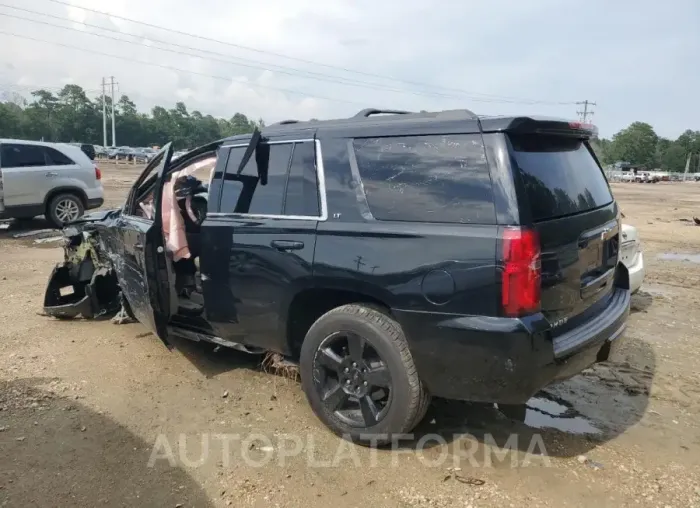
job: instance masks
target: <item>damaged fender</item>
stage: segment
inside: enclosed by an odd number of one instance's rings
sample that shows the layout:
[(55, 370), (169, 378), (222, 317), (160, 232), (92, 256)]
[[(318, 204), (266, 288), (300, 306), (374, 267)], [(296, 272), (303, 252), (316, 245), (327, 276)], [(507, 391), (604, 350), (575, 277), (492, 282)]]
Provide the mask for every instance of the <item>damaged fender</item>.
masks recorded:
[(107, 219), (109, 214), (99, 213), (88, 216), (64, 228), (64, 262), (55, 266), (51, 274), (44, 298), (44, 313), (59, 318), (70, 318), (81, 317), (89, 319), (117, 312), (121, 306), (121, 296), (116, 273), (100, 243), (99, 232), (95, 226), (95, 222)]

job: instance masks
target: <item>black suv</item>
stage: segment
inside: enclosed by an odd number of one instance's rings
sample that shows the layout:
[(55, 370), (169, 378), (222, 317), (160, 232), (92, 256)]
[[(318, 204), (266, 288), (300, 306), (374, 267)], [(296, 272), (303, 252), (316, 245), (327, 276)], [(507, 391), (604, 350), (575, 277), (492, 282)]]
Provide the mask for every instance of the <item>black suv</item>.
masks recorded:
[[(171, 145), (166, 145), (136, 181), (122, 210), (90, 215), (66, 230), (74, 253), (85, 240), (95, 252), (57, 267), (46, 294), (46, 312), (61, 316), (102, 312), (121, 294), (123, 310), (148, 326), (167, 344), (169, 334), (207, 341), (252, 353), (275, 352), (298, 363), (304, 391), (317, 416), (336, 433), (364, 443), (382, 443), (413, 428), (425, 414), (431, 396), (517, 406), (551, 382), (571, 376), (609, 357), (625, 328), (630, 302), (628, 274), (618, 259), (620, 215), (603, 172), (587, 140), (593, 132), (589, 126), (557, 120), (526, 117), (479, 117), (466, 110), (414, 113), (365, 109), (352, 118), (317, 122), (285, 121), (248, 135), (236, 136), (192, 151), (173, 161)], [(179, 204), (187, 242), (177, 241), (167, 195)], [(59, 288), (74, 285), (73, 296), (61, 297)], [(201, 180), (186, 172), (204, 167)]]

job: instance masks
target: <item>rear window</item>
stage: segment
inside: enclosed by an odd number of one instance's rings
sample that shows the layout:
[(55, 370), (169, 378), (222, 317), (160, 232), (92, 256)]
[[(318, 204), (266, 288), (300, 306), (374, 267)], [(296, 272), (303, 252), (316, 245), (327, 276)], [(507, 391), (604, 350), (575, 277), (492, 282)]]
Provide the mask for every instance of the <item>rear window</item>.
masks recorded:
[(525, 187), (530, 204), (533, 221), (544, 220), (588, 211), (611, 203), (613, 198), (603, 173), (587, 146), (582, 140), (558, 136), (536, 135), (532, 134), (520, 135), (509, 134), (512, 150), (512, 154)]
[(49, 159), (49, 165), (72, 165), (76, 163), (61, 152), (53, 148), (49, 147), (44, 147), (46, 154)]
[(495, 224), (495, 212), (489, 170), (481, 135), (464, 134), (355, 139), (354, 148), (360, 175), (371, 212), (376, 220), (447, 223)]

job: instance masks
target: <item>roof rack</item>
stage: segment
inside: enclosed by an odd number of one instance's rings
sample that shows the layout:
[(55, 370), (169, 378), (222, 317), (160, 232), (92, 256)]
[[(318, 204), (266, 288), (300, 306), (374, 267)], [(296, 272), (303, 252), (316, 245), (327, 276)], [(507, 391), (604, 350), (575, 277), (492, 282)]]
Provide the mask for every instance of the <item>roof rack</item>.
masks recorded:
[(367, 108), (362, 110), (351, 118), (367, 118), (373, 115), (386, 114), (412, 114), (408, 111), (396, 110), (383, 110), (372, 108)]
[(288, 120), (284, 120), (277, 123), (277, 125), (285, 125), (299, 123), (299, 121), (295, 119), (286, 119)]
[(455, 109), (453, 110), (444, 110), (437, 113), (437, 118), (448, 119), (453, 118), (457, 119), (462, 118), (465, 116), (475, 119), (479, 117), (474, 112), (468, 109)]

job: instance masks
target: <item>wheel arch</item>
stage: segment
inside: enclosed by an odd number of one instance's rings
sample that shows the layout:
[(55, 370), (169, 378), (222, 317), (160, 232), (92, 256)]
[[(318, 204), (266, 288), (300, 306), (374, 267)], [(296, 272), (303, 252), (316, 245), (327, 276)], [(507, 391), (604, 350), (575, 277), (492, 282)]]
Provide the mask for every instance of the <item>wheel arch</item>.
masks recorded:
[(391, 316), (391, 295), (381, 289), (371, 286), (351, 287), (329, 283), (303, 288), (294, 294), (283, 320), (283, 324), (286, 335), (285, 348), (288, 354), (294, 358), (298, 358), (302, 343), (311, 325), (321, 316), (332, 309), (351, 303), (365, 304)]
[(84, 208), (87, 209), (88, 200), (87, 195), (84, 190), (78, 187), (72, 186), (59, 186), (61, 187), (52, 188), (47, 194), (44, 200), (44, 205), (43, 207), (45, 211), (48, 211), (48, 207), (50, 203), (53, 198), (60, 194), (70, 194), (74, 195), (80, 199), (82, 203)]

